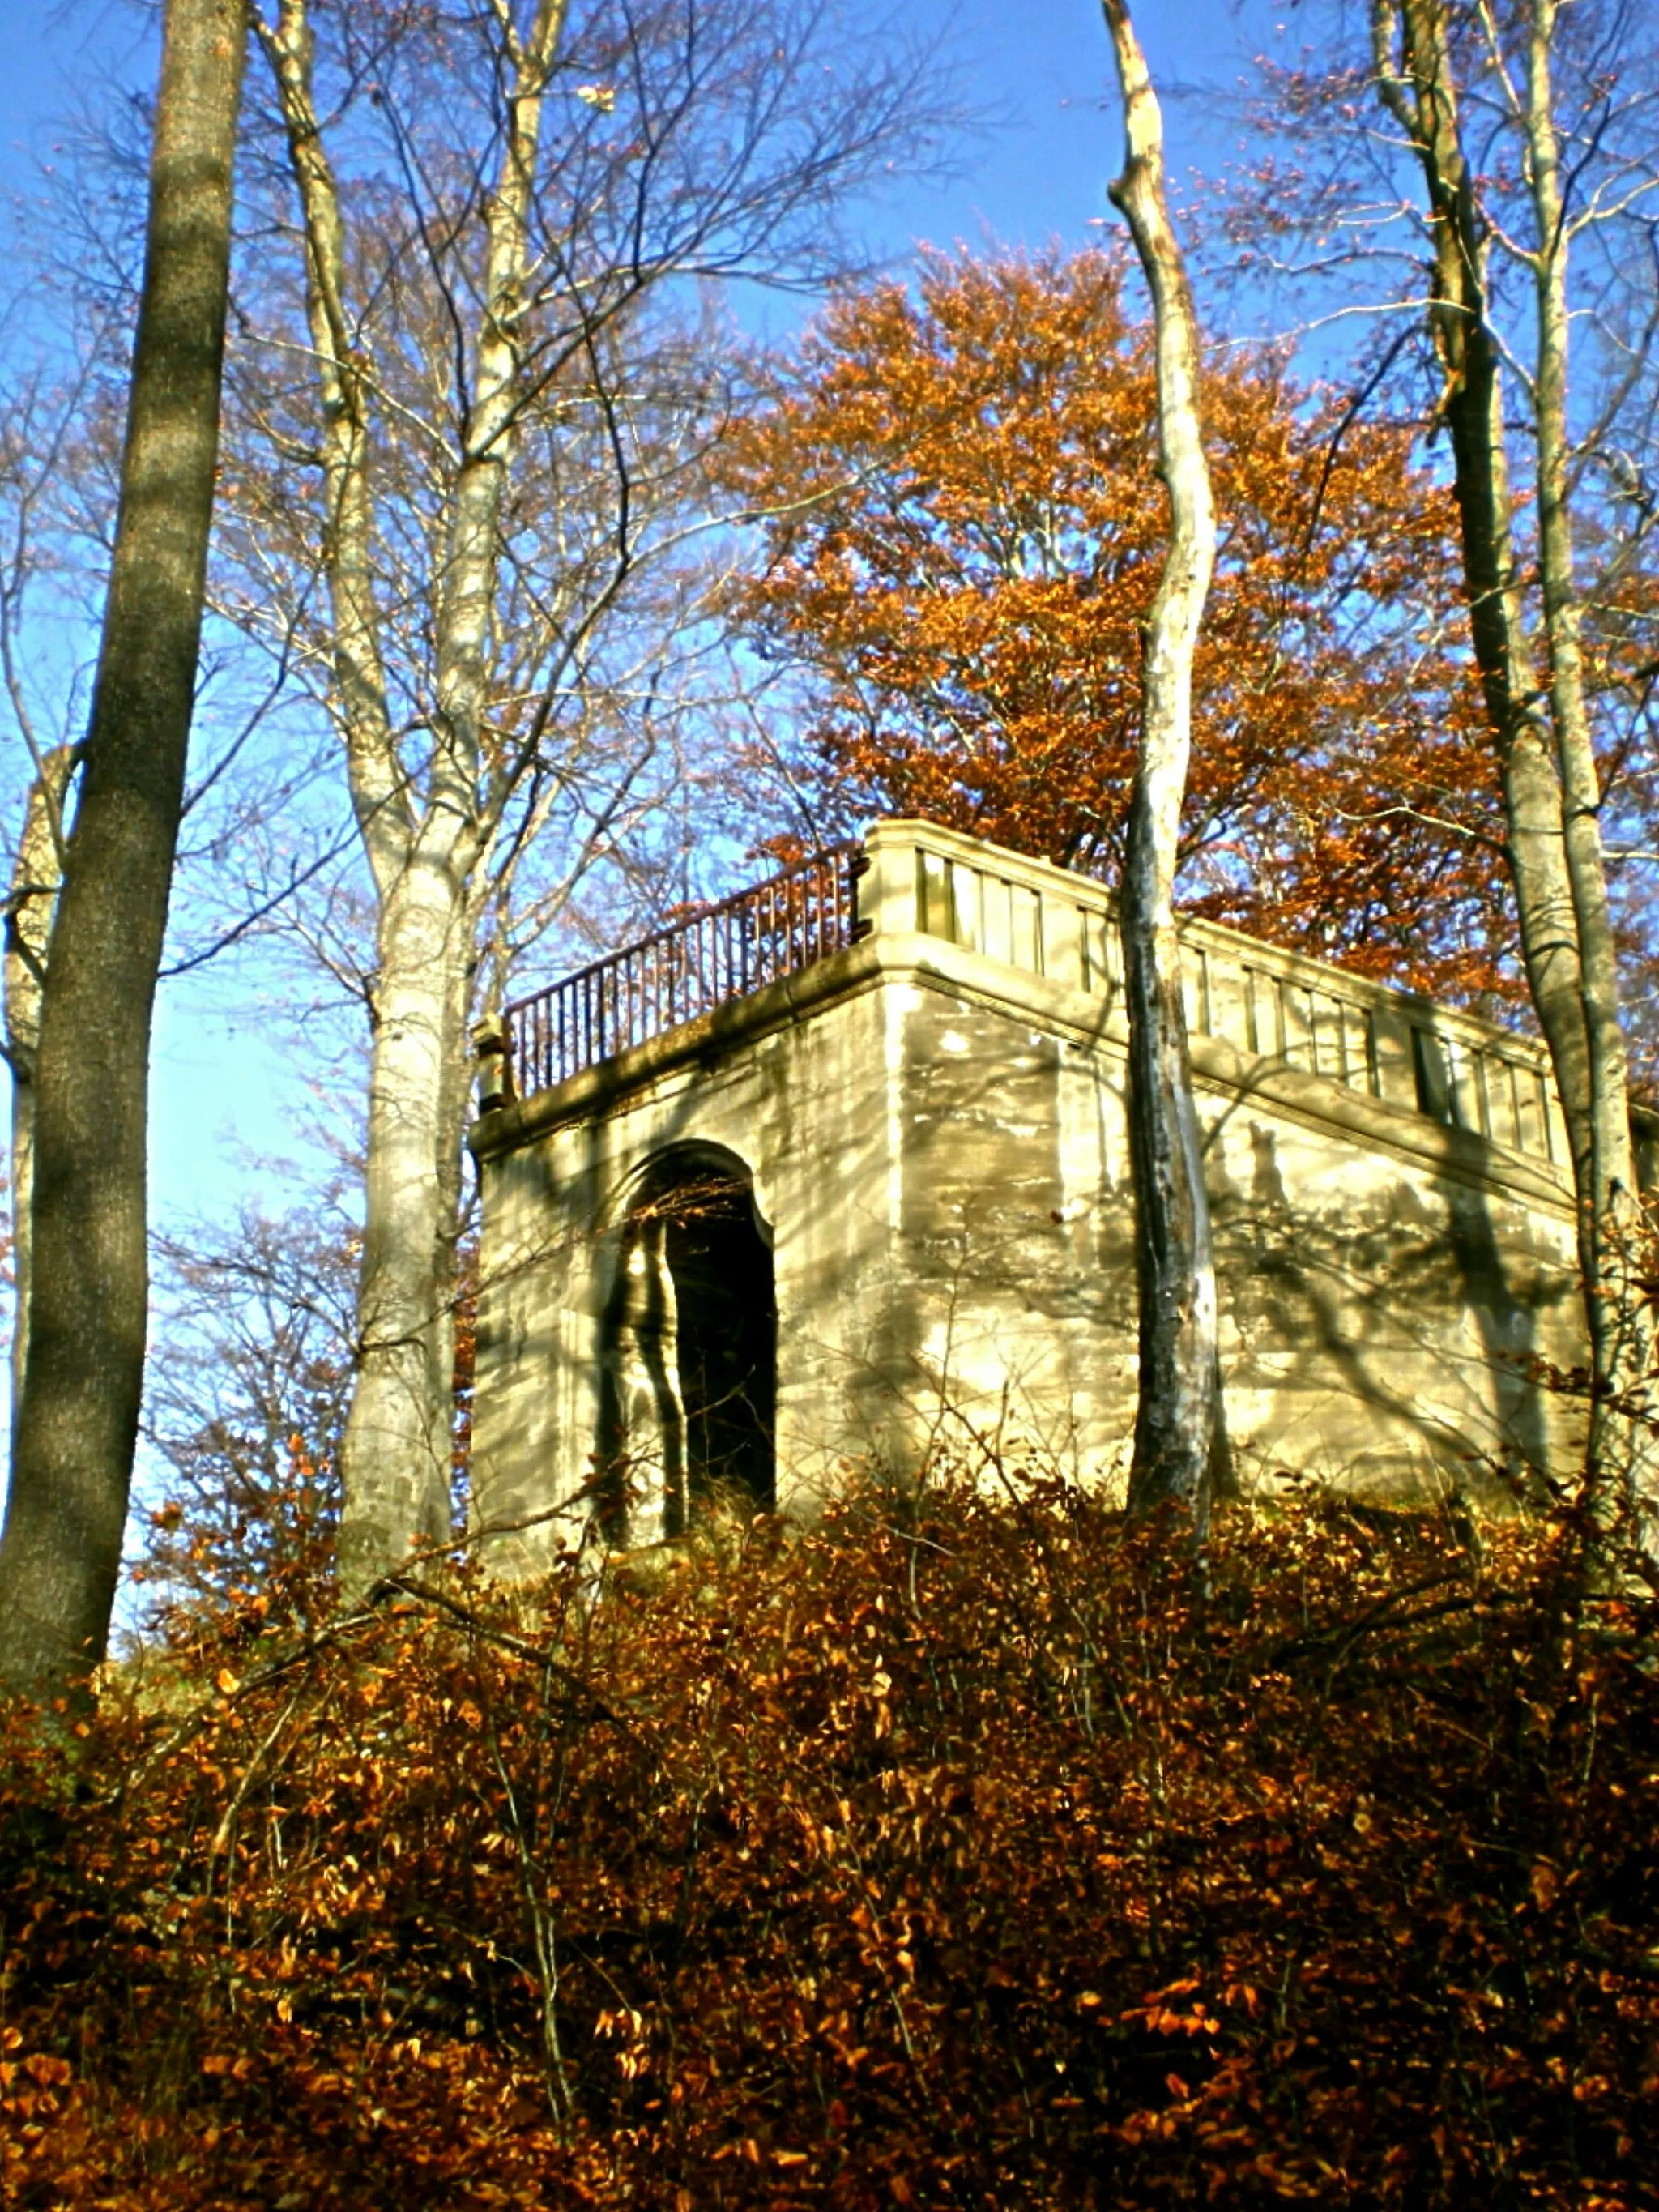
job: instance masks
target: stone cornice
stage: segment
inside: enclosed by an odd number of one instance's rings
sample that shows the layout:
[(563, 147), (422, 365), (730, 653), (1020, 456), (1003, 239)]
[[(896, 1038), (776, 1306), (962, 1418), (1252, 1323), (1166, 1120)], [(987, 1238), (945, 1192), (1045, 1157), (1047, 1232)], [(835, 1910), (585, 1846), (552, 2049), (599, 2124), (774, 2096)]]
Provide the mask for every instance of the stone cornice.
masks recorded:
[[(497, 1158), (560, 1127), (620, 1111), (643, 1088), (717, 1066), (731, 1054), (842, 1003), (880, 988), (903, 986), (942, 992), (1045, 1031), (1077, 1049), (1123, 1056), (1127, 1035), (1119, 1001), (1091, 995), (1028, 970), (915, 931), (885, 929), (848, 948), (587, 1068), (550, 1089), (482, 1114), (469, 1133), (470, 1146), (479, 1163)], [(1571, 1217), (1571, 1188), (1565, 1175), (1543, 1160), (1271, 1057), (1246, 1053), (1221, 1038), (1194, 1033), (1190, 1042), (1194, 1081), (1212, 1096), (1291, 1118), (1465, 1183)], [(1188, 925), (1225, 940), (1229, 954), (1294, 964), (1297, 958), (1211, 925)], [(1398, 1007), (1403, 996), (1343, 975), (1340, 981)], [(1466, 1023), (1424, 1000), (1407, 1000), (1441, 1023)], [(1082, 879), (1048, 868), (1049, 881), (1073, 895)], [(1471, 1022), (1470, 1028), (1527, 1050), (1527, 1042)], [(986, 848), (963, 837), (963, 854), (982, 866)], [(1327, 986), (1334, 971), (1303, 961)], [(954, 835), (928, 828), (930, 842)]]

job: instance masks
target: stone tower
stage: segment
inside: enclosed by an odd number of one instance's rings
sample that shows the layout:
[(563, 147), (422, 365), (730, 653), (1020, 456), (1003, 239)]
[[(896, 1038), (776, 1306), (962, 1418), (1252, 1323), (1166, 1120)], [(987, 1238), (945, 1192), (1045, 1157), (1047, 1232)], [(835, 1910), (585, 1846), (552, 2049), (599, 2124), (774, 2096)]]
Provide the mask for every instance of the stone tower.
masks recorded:
[[(909, 1476), (933, 1459), (1053, 1467), (1109, 1482), (1126, 1470), (1135, 1388), (1135, 1327), (1120, 958), (1110, 896), (1093, 881), (922, 823), (888, 821), (856, 848), (822, 857), (571, 977), (479, 1028), (482, 1110), (472, 1133), (484, 1210), (472, 1471), (476, 1515), (525, 1564), (596, 1510), (626, 1541), (672, 1538), (721, 1493), (805, 1515), (858, 1465)], [(1513, 1490), (1571, 1450), (1571, 1424), (1536, 1375), (1583, 1357), (1564, 1131), (1542, 1051), (1525, 1038), (1206, 924), (1182, 931), (1193, 1061), (1215, 1217), (1227, 1443), (1242, 1483), (1305, 1476), (1374, 1491)]]

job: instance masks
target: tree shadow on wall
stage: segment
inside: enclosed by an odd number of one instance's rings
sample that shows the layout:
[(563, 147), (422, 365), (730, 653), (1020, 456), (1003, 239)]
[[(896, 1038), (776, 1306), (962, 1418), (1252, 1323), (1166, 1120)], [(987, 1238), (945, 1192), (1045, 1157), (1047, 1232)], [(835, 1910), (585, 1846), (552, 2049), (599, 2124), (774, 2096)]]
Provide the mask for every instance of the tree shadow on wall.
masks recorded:
[[(1528, 1261), (1504, 1254), (1485, 1193), (1446, 1178), (1430, 1198), (1403, 1176), (1378, 1175), (1365, 1190), (1344, 1191), (1340, 1206), (1321, 1211), (1291, 1202), (1279, 1164), (1275, 1132), (1252, 1122), (1253, 1176), (1248, 1198), (1236, 1185), (1221, 1188), (1214, 1200), (1218, 1255), (1237, 1340), (1228, 1381), (1311, 1396), (1330, 1389), (1334, 1374), (1351, 1396), (1420, 1438), (1428, 1460), (1461, 1486), (1495, 1466), (1510, 1494), (1536, 1495), (1551, 1458), (1548, 1408), (1537, 1379), (1540, 1326), (1545, 1310), (1571, 1291), (1560, 1271), (1534, 1257), (1533, 1282), (1518, 1284)], [(1464, 1316), (1480, 1347), (1459, 1348)]]
[(748, 1511), (771, 1509), (775, 1498), (776, 1306), (771, 1252), (746, 1175), (687, 1148), (653, 1163), (624, 1223), (615, 1283), (602, 1326), (597, 1495), (608, 1534), (617, 1542), (676, 1539), (721, 1504)]

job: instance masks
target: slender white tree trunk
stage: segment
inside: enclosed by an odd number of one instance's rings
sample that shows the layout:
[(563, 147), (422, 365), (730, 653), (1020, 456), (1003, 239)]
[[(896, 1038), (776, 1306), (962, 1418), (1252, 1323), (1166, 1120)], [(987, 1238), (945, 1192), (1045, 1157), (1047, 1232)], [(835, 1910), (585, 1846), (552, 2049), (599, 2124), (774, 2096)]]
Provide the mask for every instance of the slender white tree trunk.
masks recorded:
[(306, 264), (307, 310), (322, 420), (326, 534), (323, 559), (330, 601), (336, 707), (344, 741), (354, 810), (377, 893), (383, 898), (406, 863), (416, 820), (415, 803), (401, 769), (388, 709), (385, 657), (374, 586), (374, 529), (367, 374), (347, 308), (345, 227), (335, 180), (322, 139), (313, 91), (313, 42), (306, 0), (283, 0), (274, 27), (256, 15), (256, 31), (276, 81), (301, 213)]
[(444, 1166), (458, 1133), (450, 1063), (458, 1058), (472, 964), (471, 906), (455, 880), (456, 858), (419, 840), (404, 876), (381, 903), (366, 1149), (363, 1250), (358, 1305), (358, 1372), (343, 1443), (345, 1495), (341, 1539), (341, 1575), (348, 1589), (362, 1589), (420, 1543), (446, 1543), (450, 1536), (454, 1186)]
[(1200, 1543), (1206, 1530), (1219, 1406), (1215, 1273), (1201, 1146), (1194, 1103), (1172, 892), (1190, 749), (1192, 672), (1196, 641), (1213, 567), (1216, 534), (1211, 484), (1199, 426), (1199, 331), (1182, 257), (1170, 218), (1164, 186), (1161, 112), (1123, 0), (1102, 0), (1125, 106), (1125, 167), (1109, 191), (1129, 225), (1154, 302), (1159, 446), (1170, 505), (1168, 554), (1145, 633), (1142, 723), (1120, 904), (1129, 1026), (1130, 1127), (1135, 1182), (1139, 1376), (1130, 1505), (1137, 1512), (1172, 1502), (1186, 1511)]
[(1532, 0), (1528, 25), (1526, 112), (1528, 179), (1538, 232), (1534, 268), (1537, 337), (1534, 398), (1541, 597), (1550, 662), (1550, 702), (1561, 789), (1565, 861), (1579, 952), (1587, 1069), (1587, 1166), (1580, 1179), (1581, 1238), (1597, 1395), (1593, 1407), (1591, 1463), (1644, 1488), (1653, 1449), (1644, 1417), (1651, 1411), (1652, 1328), (1648, 1299), (1639, 1285), (1642, 1227), (1630, 1123), (1626, 1040), (1620, 1018), (1616, 943), (1609, 910), (1600, 824), (1601, 795), (1586, 688), (1570, 490), (1571, 448), (1568, 422), (1570, 323), (1567, 287), (1570, 237), (1563, 195), (1552, 80), (1552, 54), (1559, 13), (1558, 0)]

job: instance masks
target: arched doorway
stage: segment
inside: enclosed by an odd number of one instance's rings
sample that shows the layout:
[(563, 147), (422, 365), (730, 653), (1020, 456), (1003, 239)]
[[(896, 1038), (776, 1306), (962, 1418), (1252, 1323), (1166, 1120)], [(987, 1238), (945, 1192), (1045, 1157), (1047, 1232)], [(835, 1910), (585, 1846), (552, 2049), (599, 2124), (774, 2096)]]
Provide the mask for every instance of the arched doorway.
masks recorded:
[(750, 1176), (733, 1156), (710, 1147), (681, 1147), (654, 1161), (635, 1188), (623, 1228), (617, 1280), (605, 1316), (599, 1457), (608, 1516), (619, 1540), (638, 1543), (672, 1539), (722, 1504), (749, 1510), (771, 1508), (775, 1498), (776, 1308), (771, 1245), (757, 1208)]

